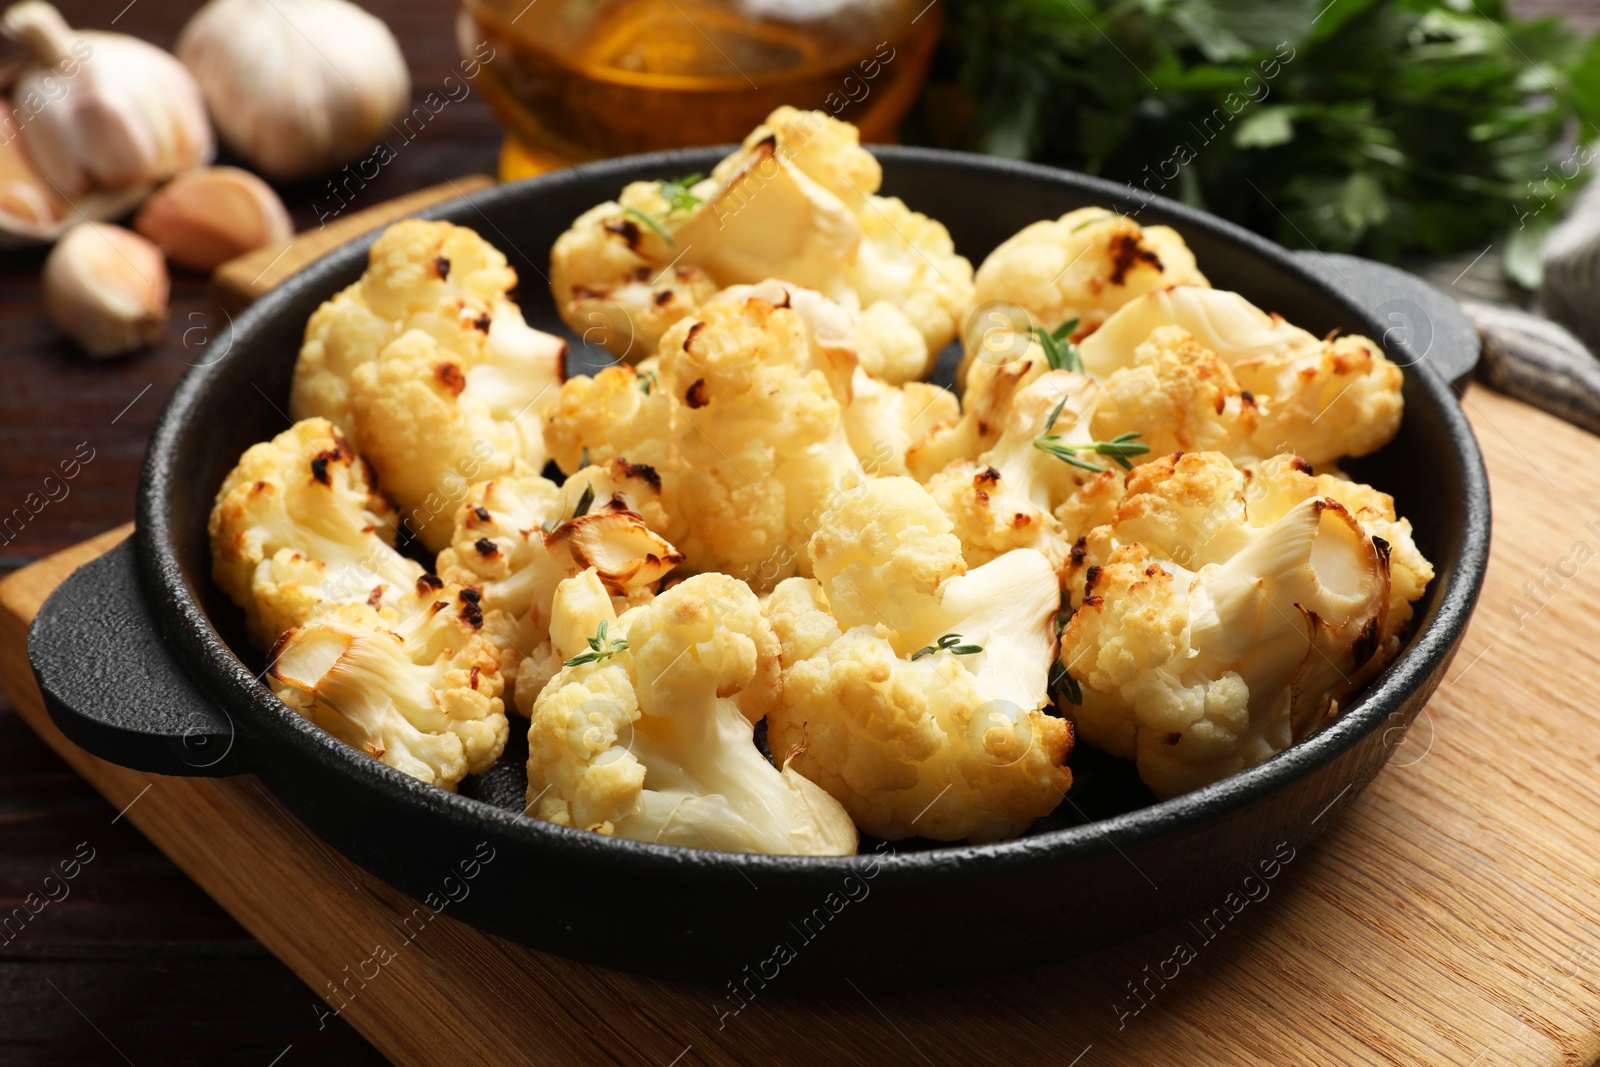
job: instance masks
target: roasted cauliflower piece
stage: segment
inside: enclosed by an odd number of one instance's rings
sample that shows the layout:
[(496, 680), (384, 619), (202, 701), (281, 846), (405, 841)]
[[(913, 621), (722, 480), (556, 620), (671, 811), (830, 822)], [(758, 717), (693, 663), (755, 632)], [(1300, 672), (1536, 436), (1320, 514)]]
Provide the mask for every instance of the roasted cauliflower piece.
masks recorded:
[(1259, 458), (1290, 451), (1317, 465), (1370, 453), (1387, 444), (1398, 430), (1402, 413), (1402, 373), (1372, 341), (1356, 335), (1323, 340), (1257, 308), (1235, 293), (1191, 286), (1178, 286), (1148, 294), (1122, 307), (1078, 347), (1087, 372), (1103, 378), (1136, 363), (1136, 354), (1160, 327), (1180, 326), (1200, 348), (1218, 356), (1257, 409), (1257, 426), (1250, 439), (1251, 451)]
[(741, 302), (753, 296), (796, 311), (806, 328), (812, 356), (811, 368), (822, 372), (842, 408), (848, 442), (869, 474), (906, 474), (906, 450), (938, 428), (959, 418), (959, 406), (954, 395), (942, 387), (914, 380), (897, 386), (868, 367), (882, 367), (895, 343), (892, 327), (884, 327), (870, 311), (856, 314), (812, 289), (771, 278), (758, 284), (728, 287), (712, 299), (717, 302)]
[[(1082, 684), (1082, 706), (1069, 707), (1083, 739), (1115, 755), (1136, 760), (1141, 779), (1160, 797), (1172, 797), (1250, 767), (1286, 748), (1322, 721), (1337, 695), (1358, 684), (1380, 647), (1391, 590), (1384, 553), (1344, 506), (1330, 497), (1310, 497), (1265, 527), (1223, 521), (1217, 533), (1196, 543), (1193, 569), (1158, 557), (1145, 543), (1124, 541), (1112, 549), (1105, 565), (1089, 568), (1081, 601), (1061, 637), (1061, 661)], [(1178, 493), (1170, 513), (1148, 516), (1135, 532), (1154, 542), (1183, 526), (1182, 512), (1202, 506), (1190, 493)]]
[[(784, 577), (808, 569), (803, 547), (816, 515), (833, 495), (863, 480), (866, 474), (848, 442), (840, 405), (829, 382), (829, 363), (815, 352), (804, 320), (796, 310), (753, 296), (740, 301), (712, 301), (671, 329), (662, 341), (659, 365), (647, 373), (616, 367), (568, 382), (548, 414), (546, 437), (559, 465), (570, 472), (586, 457), (597, 463), (619, 457), (649, 466), (661, 480), (661, 503), (669, 523), (661, 532), (683, 553), (688, 570), (730, 572), (766, 589)], [(602, 408), (611, 418), (595, 417)]]
[(1073, 543), (1053, 512), (1095, 475), (1038, 447), (1042, 437), (1074, 445), (1092, 442), (1101, 389), (1087, 376), (1067, 371), (1050, 371), (1017, 392), (1007, 412), (1003, 431), (993, 447), (974, 460), (956, 460), (929, 481), (926, 488), (953, 522), (967, 565), (977, 566), (1017, 548), (1033, 548), (1043, 553), (1060, 573), (1065, 571)]
[(606, 466), (581, 469), (559, 489), (540, 475), (523, 475), (494, 479), (474, 486), (457, 513), (451, 545), (438, 555), (438, 574), (443, 580), (480, 589), (485, 635), (495, 643), (519, 710), (529, 705), (536, 693), (522, 693), (521, 660), (533, 656), (537, 673), (549, 650), (552, 604), (559, 584), (581, 572), (591, 572), (608, 592), (625, 600), (637, 591), (651, 589), (683, 558), (672, 545), (651, 530), (636, 508), (660, 514), (659, 493), (649, 474), (615, 459)]
[(891, 839), (913, 836), (981, 841), (1013, 836), (1056, 807), (1072, 780), (1063, 764), (1073, 741), (1068, 723), (1045, 712), (1059, 598), (1054, 570), (1040, 553), (1027, 549), (1010, 552), (967, 572), (948, 521), (926, 491), (907, 478), (882, 478), (842, 500), (826, 513), (810, 547), (818, 580), (792, 579), (781, 584), (767, 602), (783, 668), (781, 698), (767, 714), (769, 743), (775, 753), (793, 753), (794, 766), (838, 799), (863, 831)]
[(410, 330), (384, 348), (377, 358), (354, 369), (349, 380), (349, 406), (359, 448), (373, 466), (425, 547), (437, 552), (449, 544), (455, 510), (471, 483), (517, 472), (539, 473), (547, 461), (540, 411), (557, 397), (555, 385), (540, 369), (492, 351), (486, 361), (468, 366), (423, 330)]
[(864, 318), (873, 342), (862, 350), (863, 367), (894, 385), (924, 376), (939, 350), (953, 339), (973, 299), (971, 263), (956, 254), (946, 228), (892, 198), (877, 197), (882, 168), (859, 144), (855, 128), (819, 112), (780, 107), (704, 180), (633, 183), (615, 201), (600, 205), (581, 216), (552, 249), (551, 285), (564, 320), (588, 340), (632, 361), (656, 353), (659, 338), (723, 287), (779, 278), (817, 290)]
[(1026, 311), (1033, 325), (1050, 331), (1076, 318), (1075, 339), (1091, 335), (1113, 312), (1137, 297), (1176, 285), (1208, 286), (1194, 256), (1178, 232), (1166, 226), (1143, 227), (1132, 218), (1103, 208), (1092, 207), (1074, 210), (1055, 220), (1032, 223), (1002, 243), (984, 260), (975, 277), (975, 299), (980, 304), (996, 301), (1012, 303)]
[(1001, 358), (977, 360), (968, 372), (959, 418), (941, 422), (906, 449), (905, 464), (910, 475), (924, 484), (951, 463), (960, 460), (972, 460), (995, 446), (1004, 428), (1007, 413), (1015, 395), (1053, 368), (1040, 341), (1036, 338), (1013, 335), (1004, 342), (1005, 353)]
[(272, 650), (268, 674), (273, 691), (282, 701), (336, 738), (421, 781), (452, 791), (466, 774), (486, 771), (504, 750), (509, 728), (502, 706), (500, 663), (492, 644), (478, 632), (483, 622), (475, 590), (446, 586), (417, 601), (403, 618), (392, 622), (364, 604), (344, 604), (284, 633)]
[(1282, 455), (1269, 458), (1251, 469), (1252, 478), (1246, 492), (1250, 515), (1256, 523), (1273, 521), (1306, 498), (1321, 496), (1336, 500), (1348, 510), (1387, 555), (1390, 577), (1390, 599), (1384, 634), (1384, 657), (1392, 656), (1398, 648), (1399, 636), (1413, 616), (1413, 605), (1419, 600), (1434, 577), (1434, 568), (1417, 547), (1409, 520), (1397, 515), (1392, 496), (1336, 472), (1318, 474), (1301, 457)]
[(1104, 378), (1092, 426), (1098, 439), (1109, 440), (1128, 432), (1139, 432), (1141, 441), (1156, 455), (1182, 451), (1217, 451), (1241, 460), (1257, 457), (1255, 438), (1261, 419), (1253, 396), (1241, 388), (1227, 364), (1179, 327), (1156, 328), (1134, 351), (1131, 365), (1120, 367)]
[(409, 329), (423, 330), (465, 369), (497, 355), (558, 386), (566, 347), (559, 339), (528, 327), (519, 309), (508, 298), (518, 279), (502, 254), (470, 229), (449, 223), (409, 219), (388, 227), (372, 245), (363, 277), (322, 305), (308, 322), (291, 389), (290, 414), (296, 420), (325, 417), (349, 437), (357, 436), (349, 408), (349, 382), (356, 368), (371, 361)]
[(1412, 604), (1420, 598), (1434, 575), (1432, 566), (1415, 545), (1409, 521), (1397, 517), (1392, 497), (1336, 473), (1317, 475), (1300, 456), (1282, 455), (1239, 469), (1219, 453), (1184, 453), (1165, 456), (1139, 466), (1126, 476), (1123, 493), (1084, 540), (1076, 561), (1083, 566), (1103, 565), (1117, 546), (1139, 542), (1156, 557), (1194, 569), (1230, 558), (1259, 528), (1278, 521), (1294, 507), (1312, 498), (1325, 497), (1341, 503), (1374, 541), (1390, 572), (1390, 598), (1378, 661), (1383, 662), (1398, 648), (1398, 636), (1412, 617)]
[(572, 658), (542, 691), (533, 708), (529, 728), (528, 813), (548, 822), (609, 835), (693, 848), (776, 854), (845, 855), (856, 850), (857, 831), (842, 807), (788, 764), (774, 768), (754, 745), (753, 726), (737, 699), (751, 689), (769, 693), (776, 684), (778, 644), (754, 594), (741, 582), (721, 574), (702, 574), (688, 579), (594, 633), (588, 651)]
[(268, 649), (281, 633), (308, 620), (327, 604), (365, 603), (387, 612), (415, 594), (424, 569), (392, 548), (397, 528), (392, 508), (377, 492), (368, 470), (347, 441), (326, 419), (302, 420), (272, 440), (249, 448), (221, 486), (209, 522), (214, 580), (245, 613), (250, 639)]

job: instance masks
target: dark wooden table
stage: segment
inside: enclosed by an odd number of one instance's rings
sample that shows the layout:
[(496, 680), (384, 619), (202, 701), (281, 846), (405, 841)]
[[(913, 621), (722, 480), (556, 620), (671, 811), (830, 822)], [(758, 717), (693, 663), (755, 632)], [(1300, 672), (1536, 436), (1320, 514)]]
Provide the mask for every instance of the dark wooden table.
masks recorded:
[[(352, 1031), (338, 1020), (319, 1030), (314, 995), (205, 896), (27, 730), (0, 697), (0, 924), (33, 894), (59, 896), (11, 933), (0, 925), (0, 1064), (257, 1064), (263, 1067), (384, 1062)], [(202, 361), (213, 326), (201, 275), (174, 276), (171, 324), (164, 344), (129, 359), (92, 364), (55, 336), (41, 312), (37, 277), (42, 254), (4, 252), (0, 267), (0, 575), (132, 518), (137, 474), (146, 439), (165, 398), (191, 362)], [(471, 171), (493, 172), (499, 131), (476, 95), (449, 106), (360, 193), (359, 208)], [(452, 0), (360, 0), (392, 26), (409, 61), (416, 97), (440, 85), (456, 64)], [(73, 25), (124, 30), (169, 48), (197, 0), (57, 0)], [(1523, 13), (1561, 13), (1588, 29), (1600, 23), (1600, 4), (1590, 0), (1527, 0), (1515, 6)], [(300, 227), (315, 225), (314, 204), (330, 196), (317, 182), (280, 188)], [(94, 452), (63, 495), (44, 481), (82, 446)], [(67, 884), (47, 877), (89, 849), (95, 857)]]
[[(67, 896), (44, 907), (13, 936), (0, 924), (0, 1064), (277, 1064), (281, 1067), (385, 1062), (341, 1021), (318, 1030), (315, 995), (205, 896), (33, 736), (0, 696), (0, 922), (31, 895), (63, 892), (49, 876), (85, 842), (95, 856), (69, 884)], [(174, 273), (169, 332), (163, 345), (121, 361), (92, 363), (56, 337), (42, 313), (37, 279), (42, 253), (0, 253), (0, 567), (0, 575), (132, 518), (136, 482), (147, 436), (167, 395), (191, 362), (202, 362), (213, 325), (201, 275)], [(355, 209), (466, 173), (494, 171), (500, 134), (489, 112), (475, 94), (448, 107), (361, 191)], [(392, 27), (404, 50), (419, 99), (456, 69), (453, 0), (359, 0)], [(72, 25), (126, 31), (169, 48), (198, 0), (56, 0)], [(329, 190), (314, 182), (279, 187), (300, 228), (314, 226), (316, 202), (333, 203)], [(94, 458), (35, 515), (29, 509), (50, 498), (43, 481), (84, 444)]]

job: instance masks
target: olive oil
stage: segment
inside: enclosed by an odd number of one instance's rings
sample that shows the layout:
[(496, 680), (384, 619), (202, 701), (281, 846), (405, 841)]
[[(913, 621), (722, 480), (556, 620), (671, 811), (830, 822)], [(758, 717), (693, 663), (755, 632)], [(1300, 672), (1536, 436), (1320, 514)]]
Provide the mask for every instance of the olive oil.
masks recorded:
[(861, 126), (864, 140), (886, 139), (909, 107), (926, 74), (942, 16), (937, 3), (888, 0), (465, 0), (460, 36), (464, 52), (486, 57), (477, 84), (535, 170), (602, 157), (684, 146), (737, 142), (781, 104), (820, 109)]

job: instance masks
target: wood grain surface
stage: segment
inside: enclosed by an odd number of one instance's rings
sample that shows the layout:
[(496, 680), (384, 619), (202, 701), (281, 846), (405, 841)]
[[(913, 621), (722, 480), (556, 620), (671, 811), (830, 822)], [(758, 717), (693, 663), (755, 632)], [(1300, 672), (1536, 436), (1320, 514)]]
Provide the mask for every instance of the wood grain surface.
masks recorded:
[[(1475, 387), (1463, 401), (1485, 447), (1498, 521), (1487, 587), (1456, 664), (1379, 779), (1314, 846), (1288, 858), (1208, 924), (1203, 915), (1083, 959), (981, 984), (906, 992), (860, 991), (842, 974), (835, 992), (786, 993), (780, 977), (739, 1006), (721, 989), (641, 979), (551, 958), (440, 917), (343, 1004), (342, 1016), (396, 1064), (960, 1064), (982, 1062), (1078, 1064), (1588, 1064), (1600, 1059), (1600, 858), (1593, 846), (1595, 768), (1600, 742), (1590, 696), (1600, 684), (1600, 659), (1587, 636), (1600, 604), (1600, 440), (1517, 403)], [(285, 814), (254, 779), (190, 780), (152, 776), (102, 763), (66, 742), (43, 713), (23, 660), (22, 633), (37, 604), (72, 568), (126, 535), (120, 530), (17, 573), (0, 587), (0, 673), (13, 700), (44, 738), (155, 843), (316, 991), (341, 981), (393, 934), (409, 903), (335, 854)], [(1025, 904), (1012, 916), (973, 916), (1003, 936), (1028, 936)]]
[(462, 175), (347, 215), (318, 228), (303, 232), (284, 244), (264, 247), (223, 264), (211, 274), (210, 295), (219, 310), (230, 315), (238, 313), (291, 275), (340, 246), (385, 225), (433, 205), (483, 189), (495, 182), (489, 174)]
[[(278, 1067), (381, 1063), (383, 1058), (340, 1021), (318, 1031), (305, 986), (152, 846), (113, 808), (38, 741), (13, 708), (0, 698), (0, 916), (7, 915), (84, 839), (104, 848), (63, 900), (43, 910), (20, 937), (0, 942), (0, 1064), (86, 1067), (148, 1065), (267, 1064), (282, 1053)], [(125, 359), (91, 362), (58, 337), (45, 318), (38, 283), (43, 251), (0, 253), (0, 370), (0, 517), (12, 517), (82, 443), (95, 453), (62, 495), (25, 522), (0, 526), (0, 576), (132, 518), (138, 474), (150, 428), (174, 386), (191, 363), (203, 362), (222, 318), (213, 310), (204, 274), (174, 270), (169, 327), (161, 344)], [(349, 214), (496, 165), (500, 131), (476, 90), (443, 111), (365, 186), (329, 228)], [(453, 0), (357, 0), (391, 27), (410, 67), (415, 103), (457, 69)], [(55, 0), (70, 23), (127, 32), (169, 49), (200, 0)], [(276, 185), (300, 231), (314, 230), (334, 200), (325, 180)], [(225, 151), (218, 162), (239, 162)]]

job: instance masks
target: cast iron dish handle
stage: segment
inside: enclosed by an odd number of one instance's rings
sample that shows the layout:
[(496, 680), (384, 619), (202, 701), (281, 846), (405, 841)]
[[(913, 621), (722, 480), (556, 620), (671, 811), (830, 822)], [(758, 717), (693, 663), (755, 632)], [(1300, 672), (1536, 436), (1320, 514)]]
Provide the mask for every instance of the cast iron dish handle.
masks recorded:
[(1386, 327), (1383, 336), (1377, 338), (1392, 361), (1405, 368), (1426, 362), (1460, 394), (1469, 382), (1481, 355), (1481, 342), (1477, 330), (1453, 300), (1427, 282), (1398, 268), (1354, 256), (1297, 250), (1292, 253), (1304, 268), (1322, 278)]
[[(29, 634), (29, 656), (51, 717), (70, 739), (98, 757), (131, 768), (174, 776), (220, 776), (246, 772), (251, 738), (241, 732), (220, 705), (192, 681), (165, 645), (157, 619), (147, 609), (137, 574), (131, 538), (71, 575), (42, 606)], [(1349, 256), (1304, 252), (1296, 254), (1308, 269), (1326, 277), (1378, 321), (1390, 324), (1380, 340), (1392, 358), (1404, 367), (1425, 362), (1461, 389), (1479, 358), (1478, 333), (1450, 299), (1426, 283), (1396, 268)]]
[(172, 776), (222, 776), (246, 772), (250, 738), (239, 731), (223, 707), (195, 684), (166, 646), (158, 620), (149, 612), (138, 577), (133, 537), (75, 571), (43, 604), (30, 629), (28, 644), (30, 662), (51, 717), (66, 736), (93, 755), (125, 767)]

